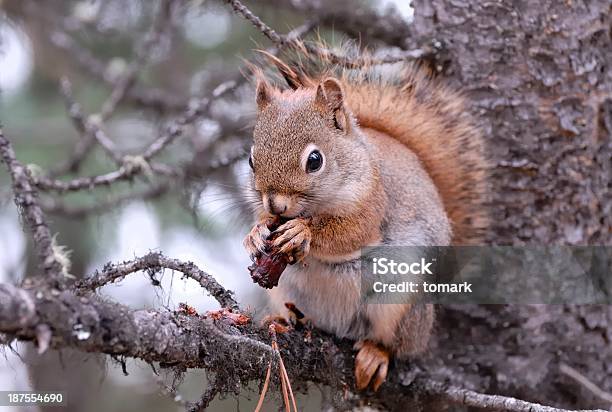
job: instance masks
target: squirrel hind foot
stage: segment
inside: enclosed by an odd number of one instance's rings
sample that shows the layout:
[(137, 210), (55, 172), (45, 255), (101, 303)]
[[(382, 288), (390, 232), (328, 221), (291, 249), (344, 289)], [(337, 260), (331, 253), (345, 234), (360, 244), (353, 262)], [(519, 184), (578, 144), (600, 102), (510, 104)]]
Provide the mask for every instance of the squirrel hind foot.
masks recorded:
[(261, 326), (267, 329), (273, 324), (277, 333), (283, 333), (288, 332), (292, 325), (289, 320), (285, 317), (281, 315), (266, 315), (261, 321)]
[(358, 350), (355, 362), (355, 372), (356, 386), (358, 390), (364, 390), (371, 383), (374, 391), (377, 391), (381, 385), (386, 379), (390, 358), (389, 351), (380, 345), (367, 340), (355, 342), (354, 348)]
[(285, 306), (288, 310), (287, 315), (275, 314), (268, 315), (263, 318), (260, 325), (266, 328), (273, 324), (279, 328), (281, 334), (290, 329), (295, 329), (296, 331), (313, 330), (312, 320), (308, 318), (298, 309), (294, 303), (290, 302), (285, 302)]

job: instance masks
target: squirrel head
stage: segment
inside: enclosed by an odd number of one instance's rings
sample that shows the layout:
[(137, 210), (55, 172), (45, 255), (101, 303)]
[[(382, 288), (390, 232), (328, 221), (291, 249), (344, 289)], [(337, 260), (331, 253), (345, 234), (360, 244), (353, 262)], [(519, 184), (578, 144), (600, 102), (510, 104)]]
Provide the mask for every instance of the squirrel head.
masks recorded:
[(364, 191), (368, 191), (372, 177), (372, 164), (368, 147), (347, 106), (342, 84), (339, 80), (331, 77), (323, 80), (315, 87), (301, 87), (294, 90), (278, 90), (263, 79), (259, 79), (256, 91), (256, 99), (258, 111), (249, 163), (252, 170), (252, 187), (261, 199), (263, 209), (268, 213), (290, 218), (342, 211), (349, 212)]

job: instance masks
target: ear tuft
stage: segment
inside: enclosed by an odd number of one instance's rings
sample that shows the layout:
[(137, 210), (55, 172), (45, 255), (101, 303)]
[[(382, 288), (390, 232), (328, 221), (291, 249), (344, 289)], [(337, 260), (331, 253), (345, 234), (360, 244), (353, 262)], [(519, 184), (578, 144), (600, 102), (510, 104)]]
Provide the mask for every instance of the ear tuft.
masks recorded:
[(272, 89), (270, 85), (263, 79), (258, 79), (256, 90), (256, 100), (257, 106), (260, 111), (262, 110), (270, 104), (272, 100)]
[(350, 114), (344, 103), (344, 95), (341, 83), (335, 78), (330, 77), (322, 81), (317, 88), (315, 100), (315, 104), (324, 115), (331, 117), (333, 120), (333, 126), (344, 133), (349, 133), (351, 126), (351, 119)]
[(316, 102), (323, 107), (335, 111), (341, 109), (343, 105), (344, 97), (341, 84), (337, 79), (331, 77), (326, 79), (317, 87)]
[(296, 69), (292, 68), (291, 66), (272, 54), (267, 51), (263, 50), (256, 50), (260, 53), (276, 68), (285, 80), (290, 88), (294, 90), (307, 85), (307, 78), (301, 73)]

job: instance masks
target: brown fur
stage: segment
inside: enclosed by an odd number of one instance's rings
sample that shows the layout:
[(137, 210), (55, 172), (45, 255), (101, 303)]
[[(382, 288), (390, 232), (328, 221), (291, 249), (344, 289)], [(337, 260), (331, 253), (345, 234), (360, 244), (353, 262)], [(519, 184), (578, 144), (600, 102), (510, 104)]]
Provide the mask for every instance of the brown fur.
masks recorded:
[[(262, 200), (255, 211), (259, 222), (245, 239), (245, 246), (252, 256), (262, 250), (268, 231), (265, 223), (272, 213), (291, 219), (279, 228), (273, 244), (285, 253), (290, 253), (298, 263), (288, 267), (271, 295), (271, 305), (279, 311), (287, 301), (294, 302), (315, 325), (339, 336), (357, 340), (356, 374), (358, 387), (363, 388), (372, 380), (376, 388), (384, 381), (390, 353), (401, 358), (425, 351), (434, 320), (434, 306), (407, 302), (396, 304), (362, 304), (360, 298), (360, 270), (353, 261), (364, 247), (379, 244), (425, 246), (480, 243), (488, 220), (485, 207), (487, 168), (482, 138), (466, 113), (462, 98), (456, 93), (436, 83), (415, 66), (405, 64), (391, 72), (369, 63), (359, 69), (335, 67), (323, 56), (306, 55), (303, 48), (298, 48), (299, 65), (291, 65), (269, 54), (268, 61), (276, 66), (290, 86), (291, 90), (280, 90), (271, 84), (261, 69), (253, 68), (258, 84), (256, 94), (258, 112), (252, 156), (254, 169), (252, 187)], [(325, 155), (324, 167), (313, 173), (305, 171), (305, 162), (314, 148)], [(368, 56), (361, 55), (359, 60), (367, 62)]]
[[(489, 223), (486, 202), (489, 164), (485, 154), (484, 142), (480, 132), (467, 112), (463, 97), (457, 92), (432, 79), (430, 75), (416, 64), (404, 63), (390, 73), (382, 71), (381, 67), (367, 63), (370, 58), (366, 52), (358, 55), (366, 64), (358, 69), (341, 67), (331, 63), (325, 55), (306, 54), (303, 47), (295, 50), (297, 56), (288, 56), (287, 60), (299, 60), (297, 64), (288, 63), (264, 52), (268, 62), (272, 63), (293, 86), (314, 87), (329, 76), (336, 76), (343, 85), (346, 102), (360, 127), (373, 129), (385, 133), (401, 142), (417, 155), (436, 185), (452, 225), (452, 243), (457, 245), (478, 244), (484, 242), (484, 233)], [(355, 52), (350, 46), (341, 51), (346, 55)]]

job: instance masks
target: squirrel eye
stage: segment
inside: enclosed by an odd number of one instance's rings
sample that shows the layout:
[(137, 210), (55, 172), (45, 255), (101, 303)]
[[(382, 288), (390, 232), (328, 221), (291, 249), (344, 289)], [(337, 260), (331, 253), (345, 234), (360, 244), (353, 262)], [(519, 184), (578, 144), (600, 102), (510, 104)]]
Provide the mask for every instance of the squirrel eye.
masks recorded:
[(318, 171), (321, 167), (323, 163), (323, 157), (319, 151), (317, 150), (313, 150), (308, 156), (306, 163), (306, 172), (308, 173), (312, 173)]
[(254, 172), (254, 167), (252, 157), (252, 155), (250, 155), (248, 161), (249, 165), (252, 171), (253, 170)]

